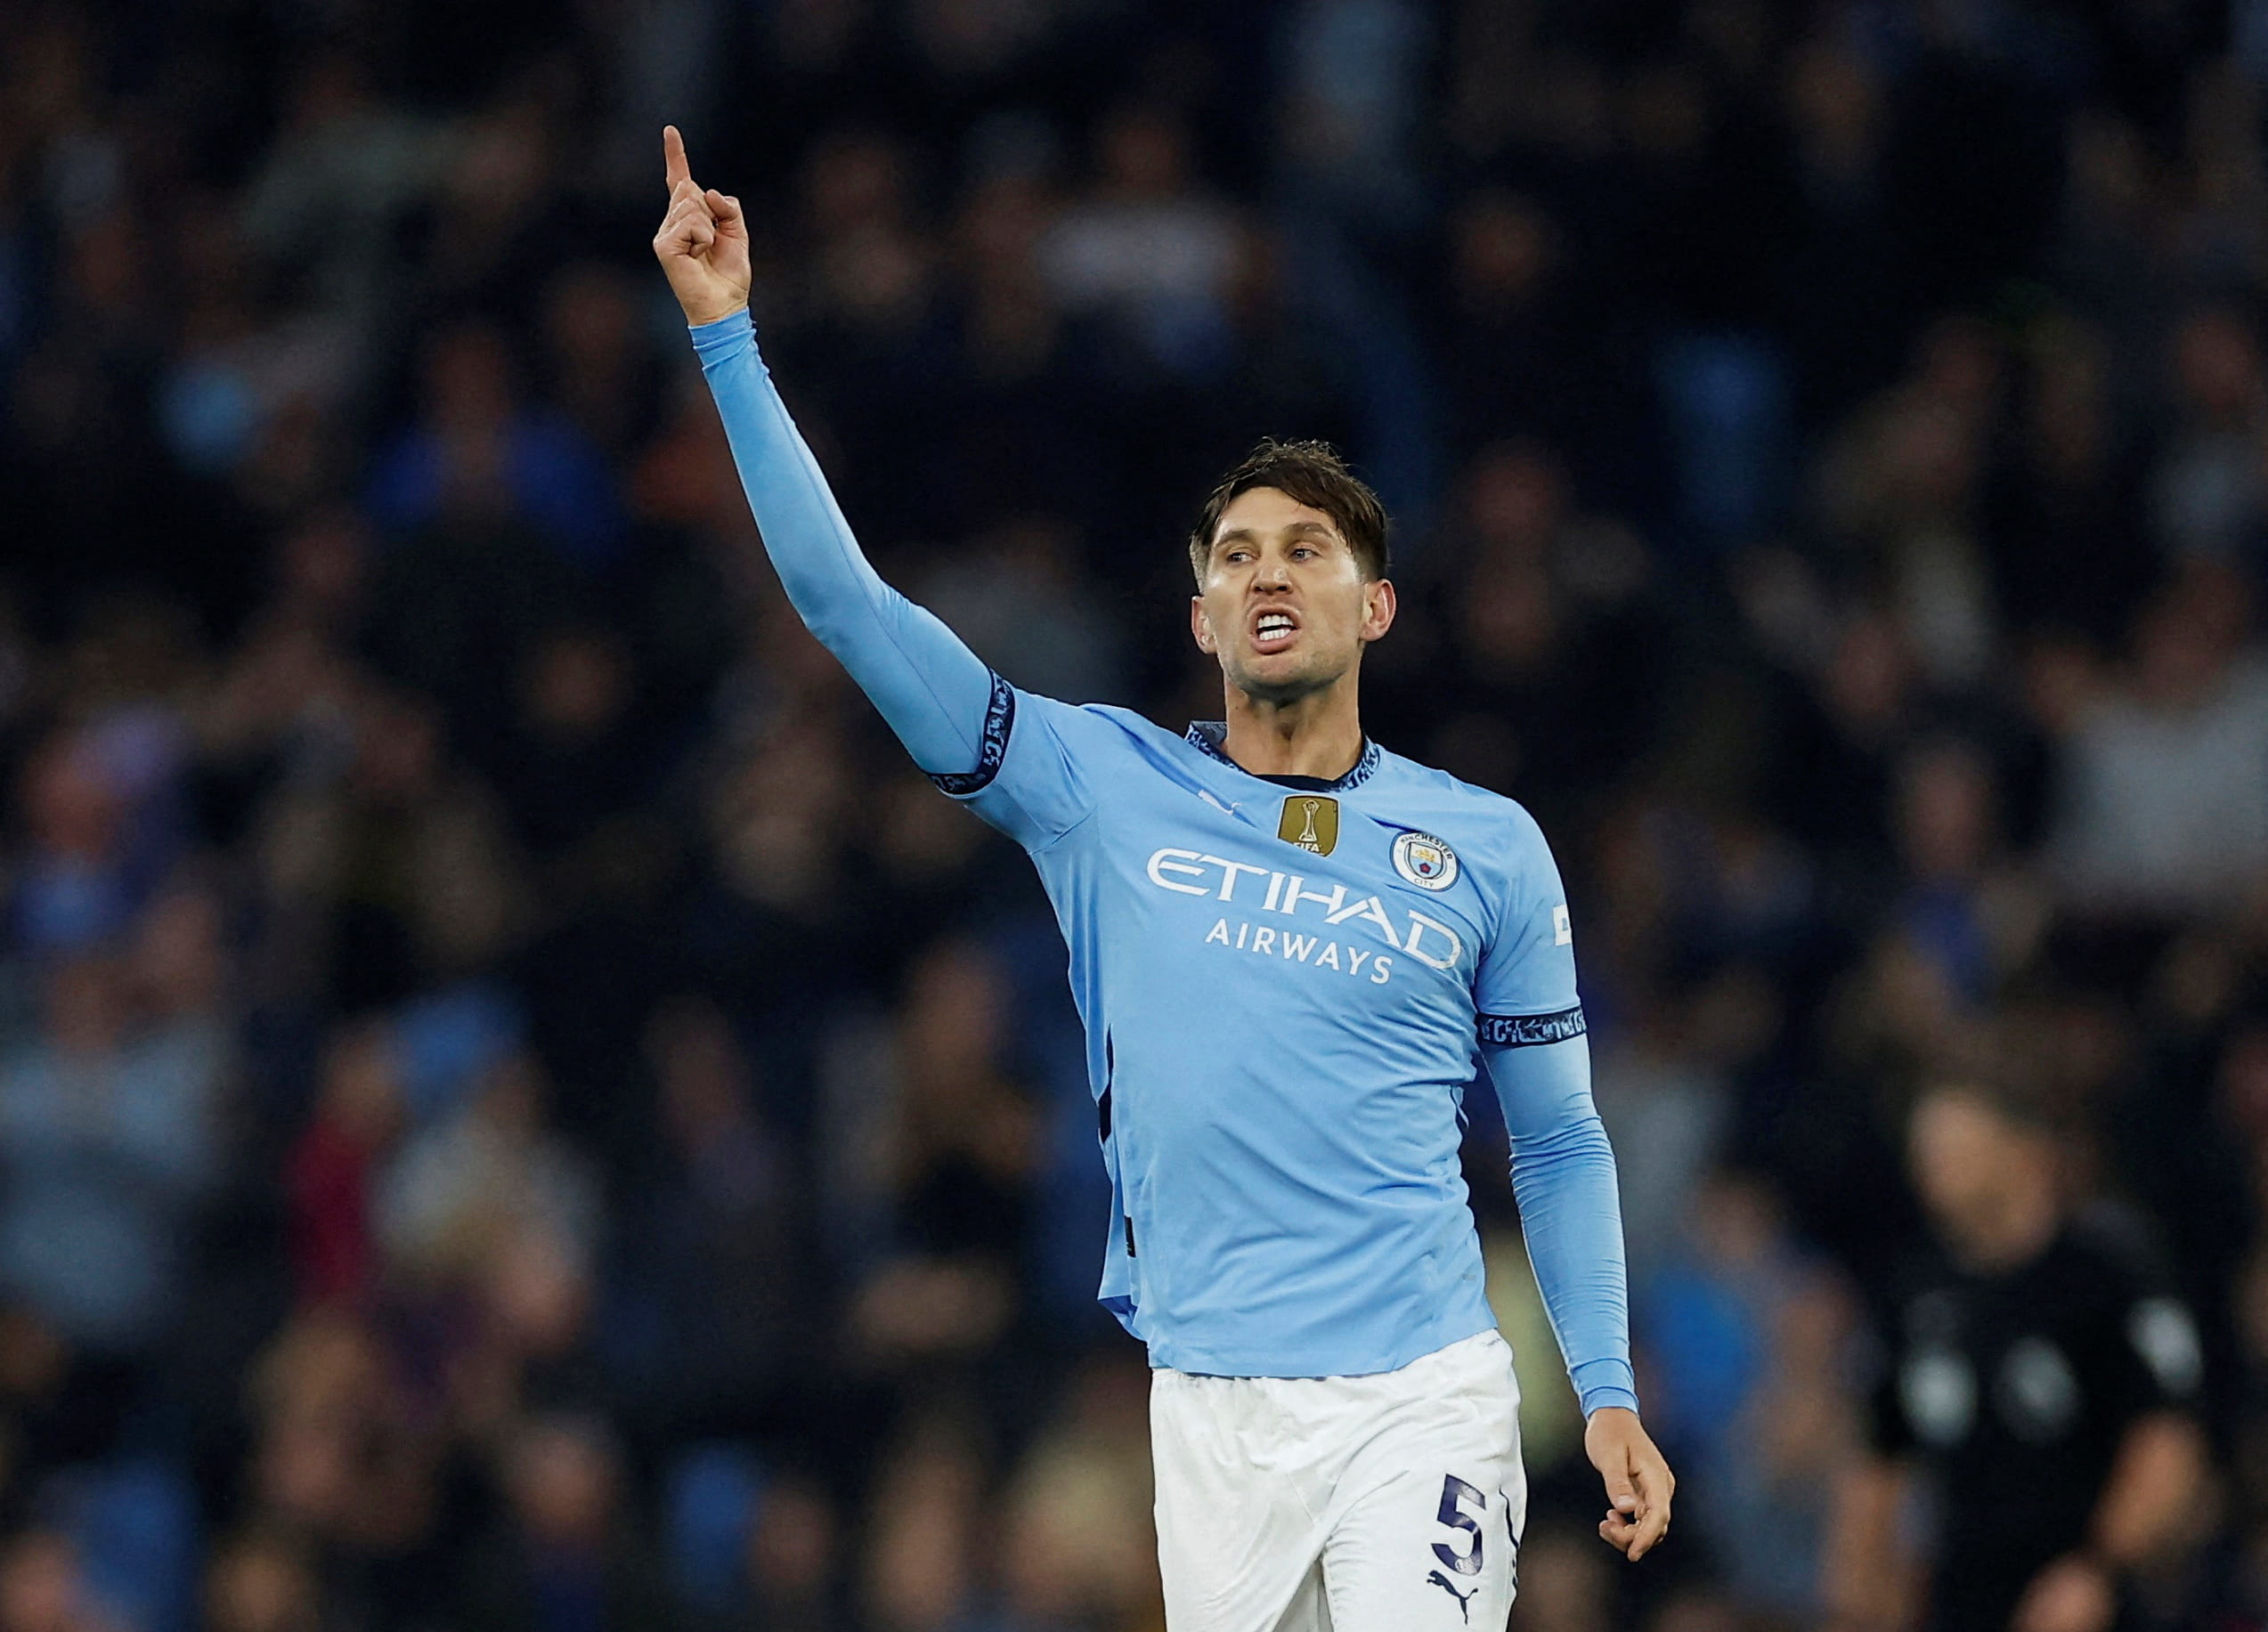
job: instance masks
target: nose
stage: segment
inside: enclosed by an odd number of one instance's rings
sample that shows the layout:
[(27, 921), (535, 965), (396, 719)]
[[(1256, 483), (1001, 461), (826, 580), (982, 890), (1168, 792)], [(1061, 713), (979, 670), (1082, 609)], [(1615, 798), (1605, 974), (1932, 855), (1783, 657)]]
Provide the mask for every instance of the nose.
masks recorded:
[(1288, 565), (1280, 559), (1262, 563), (1255, 573), (1254, 587), (1259, 589), (1289, 589)]

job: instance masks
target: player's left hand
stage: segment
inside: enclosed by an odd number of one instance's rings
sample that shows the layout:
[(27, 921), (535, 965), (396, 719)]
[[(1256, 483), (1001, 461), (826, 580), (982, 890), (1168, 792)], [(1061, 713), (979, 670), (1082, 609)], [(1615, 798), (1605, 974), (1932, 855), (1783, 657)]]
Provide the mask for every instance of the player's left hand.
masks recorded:
[(1633, 1562), (1641, 1557), (1666, 1535), (1676, 1479), (1634, 1411), (1606, 1406), (1590, 1414), (1585, 1434), (1585, 1451), (1603, 1479), (1611, 1507), (1599, 1527), (1600, 1537)]

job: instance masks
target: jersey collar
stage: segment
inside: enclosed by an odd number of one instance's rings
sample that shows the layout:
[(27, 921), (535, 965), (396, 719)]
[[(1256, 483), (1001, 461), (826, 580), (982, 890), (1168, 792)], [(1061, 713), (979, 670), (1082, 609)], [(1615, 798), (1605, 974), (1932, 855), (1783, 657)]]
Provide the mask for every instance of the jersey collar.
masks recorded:
[[(1330, 782), (1316, 781), (1309, 791), (1336, 792), (1350, 790), (1362, 784), (1374, 773), (1380, 760), (1380, 749), (1365, 735), (1362, 750), (1355, 765), (1341, 777)], [(1192, 721), (1185, 734), (1186, 740), (1213, 759), (1239, 770), (1244, 770), (1224, 751), (1225, 723), (1221, 721)], [(1276, 782), (1281, 779), (1262, 776), (1266, 781)], [(1302, 778), (1301, 783), (1304, 788), (1309, 780)]]

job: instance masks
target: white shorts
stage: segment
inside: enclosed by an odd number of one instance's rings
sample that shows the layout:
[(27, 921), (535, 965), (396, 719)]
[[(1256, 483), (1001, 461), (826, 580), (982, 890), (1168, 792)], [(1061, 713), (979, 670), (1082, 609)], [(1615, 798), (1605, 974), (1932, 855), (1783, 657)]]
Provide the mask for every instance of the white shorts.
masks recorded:
[(1518, 1392), (1508, 1344), (1493, 1329), (1451, 1344), (1389, 1374), (1311, 1379), (1216, 1377), (1153, 1369), (1150, 1414), (1160, 1563), (1170, 1632), (1503, 1632), (1513, 1597), (1527, 1497), (1517, 1428)]

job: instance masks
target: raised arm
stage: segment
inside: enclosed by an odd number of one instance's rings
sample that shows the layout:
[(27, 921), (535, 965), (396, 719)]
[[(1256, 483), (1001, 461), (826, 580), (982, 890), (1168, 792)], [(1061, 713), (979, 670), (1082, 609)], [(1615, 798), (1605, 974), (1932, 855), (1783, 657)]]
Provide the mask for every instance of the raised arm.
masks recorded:
[(865, 691), (920, 767), (948, 786), (997, 767), (1012, 705), (1004, 685), (941, 621), (886, 585), (864, 556), (759, 355), (748, 308), (751, 267), (746, 223), (737, 199), (695, 184), (680, 135), (673, 126), (664, 131), (665, 167), (671, 199), (653, 246), (691, 327), (692, 340), (721, 418), (764, 546), (798, 614)]

